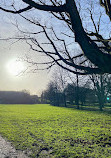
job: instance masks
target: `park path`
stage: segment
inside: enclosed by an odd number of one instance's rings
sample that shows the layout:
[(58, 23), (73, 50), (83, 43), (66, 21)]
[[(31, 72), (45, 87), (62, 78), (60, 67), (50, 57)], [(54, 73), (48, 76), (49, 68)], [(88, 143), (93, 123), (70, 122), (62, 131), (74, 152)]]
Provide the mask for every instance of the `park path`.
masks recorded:
[(11, 143), (6, 141), (3, 137), (0, 136), (0, 158), (29, 158), (21, 151), (16, 150), (11, 144)]

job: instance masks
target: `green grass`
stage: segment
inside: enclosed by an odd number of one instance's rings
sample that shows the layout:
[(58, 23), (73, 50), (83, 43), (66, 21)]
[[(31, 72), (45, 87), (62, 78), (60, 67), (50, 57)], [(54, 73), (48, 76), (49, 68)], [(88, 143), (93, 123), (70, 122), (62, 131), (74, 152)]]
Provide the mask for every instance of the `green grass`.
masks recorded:
[(111, 158), (111, 114), (100, 112), (96, 112), (77, 110), (68, 108), (49, 106), (51, 105), (44, 105), (0, 105), (0, 134), (4, 137), (11, 141), (14, 146), (18, 149), (25, 150), (30, 156), (35, 158), (37, 157), (46, 158), (48, 154), (48, 156), (52, 158), (89, 158)]

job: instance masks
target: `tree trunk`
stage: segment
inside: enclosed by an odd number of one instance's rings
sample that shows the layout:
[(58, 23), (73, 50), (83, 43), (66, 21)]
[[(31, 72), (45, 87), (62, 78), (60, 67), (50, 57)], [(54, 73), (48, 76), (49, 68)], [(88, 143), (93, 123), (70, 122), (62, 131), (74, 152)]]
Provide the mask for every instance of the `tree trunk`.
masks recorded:
[(78, 110), (80, 108), (79, 105), (79, 79), (78, 75), (76, 75), (77, 81), (76, 85), (77, 83), (76, 88), (76, 97), (75, 102)]
[(103, 111), (104, 103), (104, 98), (100, 95), (99, 94), (98, 98), (100, 111)]
[(100, 107), (100, 111), (103, 111), (103, 108), (101, 104)]
[(65, 93), (63, 94), (64, 100), (64, 106), (67, 107), (66, 101), (66, 97)]

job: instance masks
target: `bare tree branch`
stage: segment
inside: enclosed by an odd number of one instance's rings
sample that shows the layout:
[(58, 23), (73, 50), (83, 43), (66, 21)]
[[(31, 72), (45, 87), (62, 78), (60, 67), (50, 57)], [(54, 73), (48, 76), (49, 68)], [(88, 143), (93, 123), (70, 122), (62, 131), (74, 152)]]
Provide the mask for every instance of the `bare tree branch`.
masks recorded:
[[(50, 0), (50, 4), (53, 4), (51, 5), (47, 5), (47, 3), (42, 1), (43, 0), (38, 0), (38, 2), (36, 2), (32, 0), (22, 0), (23, 3), (28, 5), (28, 7), (18, 10), (13, 6), (13, 10), (9, 10), (5, 9), (1, 6), (0, 9), (6, 12), (15, 13), (13, 14), (18, 14), (23, 18), (32, 24), (33, 24), (40, 28), (40, 30), (36, 32), (36, 31), (33, 32), (25, 30), (25, 31), (20, 30), (18, 26), (17, 26), (19, 30), (24, 36), (25, 37), (19, 39), (25, 39), (30, 48), (35, 51), (38, 52), (43, 53), (49, 57), (50, 57), (52, 62), (49, 67), (53, 65), (55, 61), (55, 63), (71, 72), (78, 74), (82, 73), (83, 74), (96, 74), (111, 73), (111, 40), (110, 36), (109, 39), (105, 39), (100, 33), (100, 29), (101, 13), (97, 24), (93, 15), (92, 10), (89, 9), (90, 13), (90, 20), (91, 20), (95, 30), (91, 32), (92, 31), (87, 31), (87, 29), (85, 29), (82, 21), (82, 17), (80, 15), (80, 10), (78, 12), (77, 3), (73, 0), (66, 0), (64, 4), (62, 4), (62, 1)], [(67, 35), (64, 37), (69, 38), (74, 38), (75, 42), (77, 42), (82, 50), (83, 51), (77, 54), (76, 51), (71, 51), (73, 50), (67, 48), (71, 44), (67, 43), (68, 39), (67, 40), (62, 37), (61, 38), (57, 35), (55, 30), (52, 28), (45, 25), (44, 25), (37, 20), (33, 19), (29, 19), (29, 17), (23, 16), (22, 12), (26, 12), (32, 8), (34, 8), (39, 10), (48, 11), (56, 18), (68, 26), (68, 28), (72, 34), (73, 35), (70, 35), (64, 32), (60, 34), (62, 34)], [(106, 13), (109, 17), (111, 21), (111, 7), (110, 0), (100, 0), (100, 5), (104, 7), (106, 11)], [(39, 35), (43, 36), (47, 39), (46, 40), (41, 42), (39, 38)], [(89, 61), (96, 67), (86, 66), (89, 65), (85, 63)], [(52, 49), (50, 51), (46, 49), (45, 48), (45, 44), (46, 45)], [(77, 59), (77, 64), (75, 63), (75, 59)], [(51, 36), (49, 32), (51, 32), (52, 36), (51, 38)], [(81, 7), (79, 4), (79, 10)], [(77, 72), (74, 70), (77, 69)], [(58, 44), (60, 44), (59, 48)]]
[(37, 3), (33, 2), (35, 1), (29, 0), (31, 1), (27, 0), (21, 0), (24, 2), (32, 7), (33, 7), (40, 10), (46, 11), (59, 12), (65, 12), (66, 10), (65, 5), (66, 7), (66, 4), (59, 6), (53, 6), (45, 5), (41, 5)]
[(29, 5), (28, 7), (21, 9), (16, 11), (10, 10), (0, 7), (0, 9), (6, 12), (12, 13), (15, 14), (19, 14), (23, 12), (25, 12), (33, 8)]

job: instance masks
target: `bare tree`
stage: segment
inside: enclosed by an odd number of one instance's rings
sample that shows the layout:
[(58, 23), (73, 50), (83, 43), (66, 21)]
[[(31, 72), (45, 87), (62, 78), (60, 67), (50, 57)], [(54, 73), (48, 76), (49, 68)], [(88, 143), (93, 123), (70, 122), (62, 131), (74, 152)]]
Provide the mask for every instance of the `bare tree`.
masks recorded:
[(67, 85), (68, 81), (67, 80), (67, 74), (66, 76), (67, 71), (63, 71), (65, 70), (58, 67), (57, 68), (56, 70), (55, 68), (55, 73), (53, 75), (53, 82), (55, 82), (58, 86), (58, 88), (61, 94), (61, 98), (63, 98), (63, 103), (65, 107), (67, 106), (66, 101), (66, 94), (65, 89)]
[(98, 99), (99, 105), (100, 110), (102, 111), (108, 95), (109, 95), (111, 87), (111, 76), (107, 74), (101, 75), (96, 75), (92, 74), (94, 75), (90, 75), (90, 78), (93, 84), (93, 87), (96, 93)]
[(73, 75), (70, 73), (68, 73), (68, 77), (71, 82), (72, 86), (73, 88), (74, 86), (73, 91), (74, 91), (73, 94), (74, 95), (73, 98), (75, 98), (75, 103), (77, 107), (78, 110), (80, 107), (80, 101), (83, 106), (84, 102), (85, 104), (86, 96), (90, 88), (90, 82), (87, 76), (83, 76), (76, 74), (75, 76), (73, 73)]
[[(38, 27), (39, 27), (39, 31), (34, 32), (26, 31), (20, 31), (26, 35), (28, 32), (28, 36), (25, 36), (24, 37), (29, 45), (30, 45), (31, 49), (37, 52), (43, 53), (51, 59), (51, 60), (44, 63), (45, 65), (48, 64), (48, 69), (55, 64), (55, 63), (67, 70), (76, 74), (96, 74), (111, 73), (111, 43), (110, 30), (107, 29), (106, 25), (104, 25), (106, 32), (107, 30), (108, 38), (103, 33), (101, 25), (102, 20), (102, 16), (107, 15), (109, 19), (109, 23), (108, 24), (110, 28), (111, 24), (111, 4), (110, 0), (98, 0), (95, 4), (92, 0), (90, 4), (87, 0), (87, 9), (86, 11), (89, 18), (88, 21), (90, 21), (90, 25), (85, 21), (83, 15), (85, 11), (82, 6), (85, 4), (86, 6), (86, 0), (82, 1), (82, 4), (80, 1), (68, 0), (52, 0), (46, 1), (38, 0), (37, 2), (33, 0), (21, 0), (22, 5), (19, 6), (26, 6), (19, 9), (17, 5), (13, 0), (9, 8), (5, 7), (7, 3), (0, 3), (0, 9), (6, 12), (9, 12), (15, 14), (19, 14), (23, 18)], [(61, 25), (67, 24), (66, 25), (69, 30), (67, 35), (64, 31), (62, 35), (58, 36), (56, 31), (55, 31), (53, 26), (49, 27), (43, 24), (36, 19), (27, 17), (25, 13), (29, 11), (29, 10), (33, 12), (33, 9), (38, 10), (45, 11), (51, 13), (56, 19), (61, 21)], [(75, 50), (70, 48), (74, 47), (74, 39), (76, 43), (78, 43), (82, 51), (78, 55)], [(72, 42), (73, 39), (73, 43), (69, 49), (69, 44), (68, 39), (69, 37)], [(46, 39), (45, 41), (41, 42), (39, 37), (40, 35)], [(75, 63), (75, 59), (77, 59), (82, 57), (81, 62)], [(96, 15), (94, 9), (99, 10), (99, 13)], [(49, 45), (50, 49), (46, 49), (45, 45)], [(63, 37), (63, 34), (67, 38), (66, 41)], [(88, 65), (89, 62), (91, 62), (93, 66)], [(32, 62), (36, 65), (38, 63)], [(2, 5), (5, 4), (5, 6)]]
[(48, 102), (53, 105), (56, 106), (60, 106), (60, 92), (58, 86), (54, 81), (50, 81), (48, 85), (46, 90), (43, 92), (41, 96), (42, 100), (43, 101), (45, 101), (42, 103), (47, 103)]

